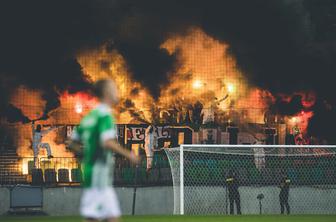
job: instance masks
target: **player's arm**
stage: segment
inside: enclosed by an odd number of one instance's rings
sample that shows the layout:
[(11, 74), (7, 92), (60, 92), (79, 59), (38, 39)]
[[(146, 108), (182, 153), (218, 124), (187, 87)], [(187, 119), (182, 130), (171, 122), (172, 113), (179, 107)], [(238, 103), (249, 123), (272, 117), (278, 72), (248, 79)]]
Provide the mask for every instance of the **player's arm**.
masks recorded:
[(117, 138), (116, 128), (115, 127), (114, 120), (111, 115), (107, 115), (103, 117), (101, 117), (99, 125), (100, 139), (100, 143), (103, 148), (112, 150), (112, 151), (121, 155), (125, 157), (134, 163), (138, 163), (139, 161), (139, 157), (138, 157), (132, 152), (124, 148), (118, 143)]

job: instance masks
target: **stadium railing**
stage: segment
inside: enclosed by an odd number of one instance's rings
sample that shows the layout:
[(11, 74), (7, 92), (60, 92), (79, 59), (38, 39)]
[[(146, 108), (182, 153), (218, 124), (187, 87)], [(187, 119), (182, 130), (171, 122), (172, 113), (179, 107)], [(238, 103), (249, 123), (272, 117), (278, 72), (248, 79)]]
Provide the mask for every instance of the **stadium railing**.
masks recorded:
[[(45, 157), (38, 158), (38, 163), (39, 167), (35, 170), (34, 163), (34, 157), (19, 157), (9, 160), (5, 158), (0, 158), (0, 186), (23, 184), (30, 184), (50, 186), (79, 186), (82, 181), (82, 171), (79, 159), (74, 157), (57, 157), (49, 159)], [(146, 157), (143, 157), (141, 163), (137, 166), (130, 164), (130, 162), (121, 156), (115, 155), (114, 186), (159, 186), (172, 185), (172, 178), (169, 163), (164, 152), (156, 154), (153, 161), (153, 169), (149, 172), (146, 171)]]

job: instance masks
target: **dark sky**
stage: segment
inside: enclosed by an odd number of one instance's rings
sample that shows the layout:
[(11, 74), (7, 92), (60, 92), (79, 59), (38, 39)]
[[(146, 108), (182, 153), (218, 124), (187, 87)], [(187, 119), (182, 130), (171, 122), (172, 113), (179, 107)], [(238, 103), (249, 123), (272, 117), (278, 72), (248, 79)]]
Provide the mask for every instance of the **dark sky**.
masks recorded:
[(185, 32), (190, 26), (198, 26), (211, 36), (230, 45), (230, 51), (237, 59), (238, 64), (251, 82), (274, 93), (290, 93), (301, 90), (310, 90), (315, 91), (322, 105), (315, 107), (320, 113), (324, 110), (325, 99), (334, 106), (336, 102), (336, 91), (335, 82), (331, 81), (336, 73), (336, 1), (332, 0), (185, 0), (58, 0), (51, 1), (40, 0), (2, 0), (0, 4), (0, 93), (0, 114), (8, 115), (13, 107), (8, 106), (8, 97), (13, 89), (20, 84), (43, 90), (44, 96), (48, 102), (48, 111), (58, 105), (57, 91), (67, 90), (76, 91), (89, 88), (89, 84), (75, 56), (80, 50), (94, 48), (108, 42), (110, 48), (116, 49), (123, 55), (134, 78), (144, 84), (150, 91), (154, 97), (159, 97), (159, 87), (167, 83), (168, 73), (176, 68), (176, 55), (168, 55), (165, 50), (160, 50), (159, 46), (172, 34)]

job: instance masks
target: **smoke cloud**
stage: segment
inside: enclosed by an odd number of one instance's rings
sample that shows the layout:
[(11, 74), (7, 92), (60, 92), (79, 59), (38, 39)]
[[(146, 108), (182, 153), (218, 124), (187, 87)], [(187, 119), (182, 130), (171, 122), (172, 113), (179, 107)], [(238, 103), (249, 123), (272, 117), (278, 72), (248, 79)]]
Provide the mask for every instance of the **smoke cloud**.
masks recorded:
[[(336, 103), (335, 88), (331, 79), (336, 70), (336, 49), (335, 10), (336, 2), (331, 0), (320, 1), (308, 0), (278, 0), (274, 1), (264, 0), (193, 0), (144, 0), (140, 1), (126, 0), (64, 0), (52, 1), (34, 0), (30, 1), (20, 0), (9, 0), (0, 2), (0, 25), (2, 29), (0, 37), (0, 83), (6, 82), (6, 86), (0, 85), (0, 91), (3, 95), (0, 100), (1, 109), (0, 114), (7, 117), (10, 110), (8, 100), (11, 89), (21, 85), (44, 91), (44, 98), (48, 101), (44, 115), (59, 105), (58, 96), (60, 92), (67, 90), (74, 92), (88, 89), (91, 81), (83, 72), (75, 57), (81, 51), (107, 44), (110, 49), (116, 49), (126, 60), (128, 67), (134, 78), (148, 88), (155, 99), (159, 96), (161, 87), (169, 82), (169, 74), (178, 67), (176, 54), (170, 55), (159, 46), (171, 35), (182, 34), (192, 27), (200, 27), (209, 35), (228, 44), (230, 52), (236, 59), (239, 67), (253, 84), (276, 93), (290, 93), (302, 90), (313, 90), (321, 101), (327, 100), (333, 108)], [(23, 121), (25, 118), (17, 111), (15, 119)], [(313, 109), (320, 109), (318, 105)]]

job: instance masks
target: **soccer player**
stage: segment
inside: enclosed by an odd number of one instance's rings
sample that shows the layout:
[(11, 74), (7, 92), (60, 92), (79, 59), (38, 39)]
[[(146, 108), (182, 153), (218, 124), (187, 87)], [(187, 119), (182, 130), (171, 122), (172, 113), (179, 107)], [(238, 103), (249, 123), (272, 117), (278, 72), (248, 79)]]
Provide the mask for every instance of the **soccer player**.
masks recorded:
[(72, 136), (72, 141), (69, 145), (69, 149), (79, 153), (81, 149), (81, 145), (83, 145), (83, 167), (84, 187), (80, 207), (80, 212), (87, 222), (92, 222), (102, 220), (110, 222), (118, 222), (121, 213), (117, 197), (112, 185), (114, 165), (113, 153), (117, 153), (124, 156), (134, 163), (138, 163), (139, 159), (134, 153), (127, 150), (120, 146), (117, 140), (115, 120), (112, 114), (111, 106), (117, 104), (118, 100), (117, 88), (114, 82), (109, 79), (97, 81), (94, 88), (95, 93), (101, 103), (82, 119), (79, 125), (74, 132)]

